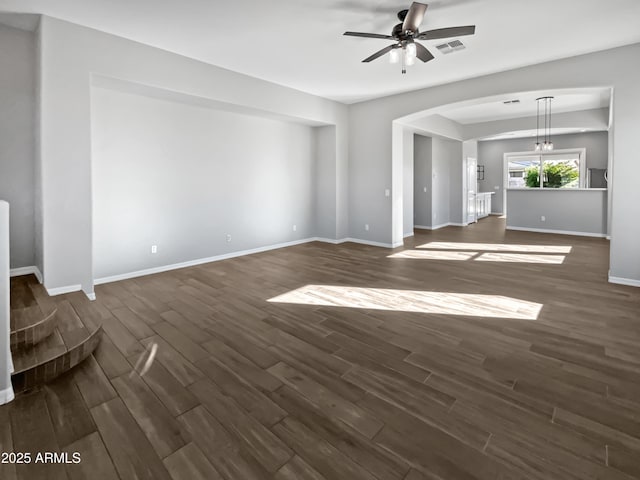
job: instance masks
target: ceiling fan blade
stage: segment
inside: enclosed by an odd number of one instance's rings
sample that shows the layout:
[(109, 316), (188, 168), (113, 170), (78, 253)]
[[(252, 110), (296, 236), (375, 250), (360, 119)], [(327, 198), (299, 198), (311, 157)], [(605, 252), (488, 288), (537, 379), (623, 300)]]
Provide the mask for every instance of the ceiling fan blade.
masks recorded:
[(421, 32), (416, 38), (420, 40), (429, 40), (447, 38), (469, 35), (473, 35), (475, 32), (475, 25), (468, 26), (453, 27), (430, 30), (425, 32)]
[(421, 61), (426, 62), (430, 61), (431, 60), (435, 58), (432, 54), (427, 48), (420, 44), (416, 42), (414, 42), (416, 46), (416, 55)]
[(423, 19), (428, 6), (429, 5), (417, 2), (413, 2), (403, 22), (402, 30), (406, 32), (408, 30), (414, 32), (418, 31), (418, 29)]
[(373, 33), (353, 32), (347, 31), (342, 35), (349, 36), (362, 37), (369, 38), (388, 39), (386, 40), (393, 39), (393, 37), (389, 35), (377, 34)]
[(373, 54), (362, 61), (363, 63), (367, 63), (372, 61), (384, 55), (389, 52), (398, 46), (394, 44), (384, 48)]

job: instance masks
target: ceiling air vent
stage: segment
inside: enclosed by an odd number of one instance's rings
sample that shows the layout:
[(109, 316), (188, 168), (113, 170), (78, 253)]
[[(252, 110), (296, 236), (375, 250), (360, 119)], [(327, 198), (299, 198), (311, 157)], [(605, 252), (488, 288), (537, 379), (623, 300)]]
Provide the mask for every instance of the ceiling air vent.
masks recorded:
[(505, 101), (502, 103), (506, 105), (513, 104), (519, 104), (520, 102), (520, 100), (519, 99), (516, 99), (512, 100)]
[(453, 41), (446, 43), (441, 44), (436, 46), (436, 47), (441, 53), (446, 54), (451, 53), (455, 51), (465, 49), (465, 45), (459, 40), (453, 40)]

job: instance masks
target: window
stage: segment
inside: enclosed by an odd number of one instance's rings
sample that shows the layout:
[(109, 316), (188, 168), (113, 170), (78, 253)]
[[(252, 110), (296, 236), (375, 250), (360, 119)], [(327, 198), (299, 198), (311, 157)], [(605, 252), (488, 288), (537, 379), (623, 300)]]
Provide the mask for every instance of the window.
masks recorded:
[(542, 160), (543, 188), (580, 188), (580, 155), (576, 153), (568, 153), (570, 154), (547, 155), (542, 156)]
[(534, 156), (510, 156), (508, 159), (508, 188), (527, 188), (526, 179), (528, 178), (529, 172), (534, 172), (539, 171), (540, 162), (540, 158), (539, 154)]
[(585, 186), (585, 149), (580, 149), (541, 154), (527, 154), (509, 153), (505, 154), (507, 170), (507, 188), (565, 189), (577, 189)]

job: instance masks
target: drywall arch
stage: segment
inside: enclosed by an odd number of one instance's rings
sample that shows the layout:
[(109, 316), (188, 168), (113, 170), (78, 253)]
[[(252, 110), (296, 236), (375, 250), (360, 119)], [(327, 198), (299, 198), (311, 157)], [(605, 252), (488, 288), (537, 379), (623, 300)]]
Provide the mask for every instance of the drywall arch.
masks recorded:
[[(536, 96), (550, 95), (549, 90), (533, 90), (499, 94), (442, 105), (409, 114), (392, 121), (392, 238), (391, 243), (393, 247), (400, 246), (408, 235), (407, 223), (411, 221), (413, 210), (409, 202), (414, 192), (407, 192), (407, 186), (413, 186), (413, 180), (405, 177), (412, 174), (413, 150), (413, 142), (408, 138), (413, 132), (432, 137), (442, 137), (461, 142), (465, 153), (471, 143), (481, 138), (502, 134), (535, 125), (536, 118), (530, 116), (463, 125), (444, 116), (447, 111), (460, 108), (504, 101), (525, 94)], [(611, 120), (609, 108), (601, 108), (554, 114), (554, 124), (558, 130), (571, 129), (608, 130)], [(460, 196), (460, 202), (453, 218), (453, 223), (463, 225), (466, 217), (464, 195), (464, 183), (462, 163), (467, 156), (477, 156), (477, 146), (475, 155), (464, 154), (460, 157), (460, 165), (455, 165), (453, 174), (459, 173), (459, 184), (453, 185), (453, 197)], [(553, 89), (553, 95), (574, 95), (596, 90), (602, 90), (601, 86), (575, 88)], [(611, 181), (609, 191), (610, 196), (613, 189)], [(613, 161), (610, 156), (609, 163), (611, 169)]]
[(380, 194), (392, 185), (392, 127), (393, 121), (415, 113), (451, 104), (524, 91), (551, 90), (567, 88), (591, 88), (595, 86), (614, 89), (612, 108), (611, 148), (615, 155), (615, 166), (610, 177), (615, 187), (611, 200), (611, 226), (610, 281), (640, 287), (640, 251), (637, 247), (637, 240), (640, 236), (640, 224), (629, 219), (640, 218), (640, 205), (637, 201), (636, 171), (637, 167), (636, 126), (640, 120), (640, 66), (636, 60), (640, 55), (640, 43), (531, 66), (351, 105), (349, 111), (349, 175), (359, 181), (350, 182), (349, 195), (349, 218), (352, 234), (365, 222), (372, 226), (365, 238), (370, 241), (390, 244), (394, 241), (393, 234), (392, 201)]

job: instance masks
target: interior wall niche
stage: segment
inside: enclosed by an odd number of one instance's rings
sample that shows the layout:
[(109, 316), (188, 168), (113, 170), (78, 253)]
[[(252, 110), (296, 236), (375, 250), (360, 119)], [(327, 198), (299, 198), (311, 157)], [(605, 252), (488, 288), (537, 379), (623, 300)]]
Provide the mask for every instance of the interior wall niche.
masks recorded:
[(94, 276), (98, 280), (126, 274), (309, 238), (315, 234), (315, 159), (312, 127), (280, 120), (248, 115), (125, 92), (92, 87), (92, 124)]

